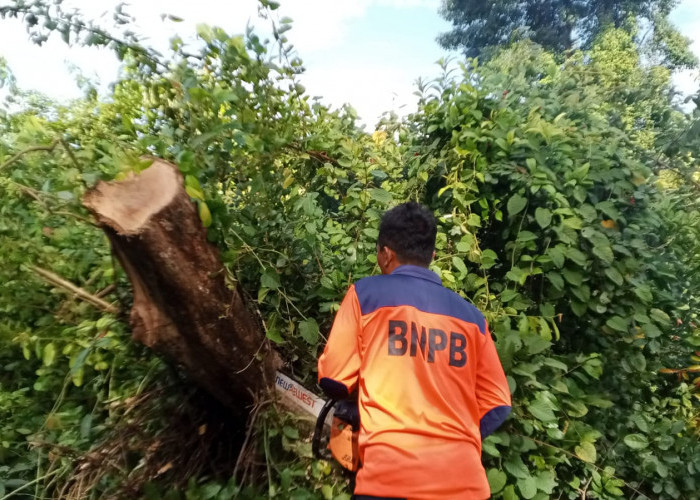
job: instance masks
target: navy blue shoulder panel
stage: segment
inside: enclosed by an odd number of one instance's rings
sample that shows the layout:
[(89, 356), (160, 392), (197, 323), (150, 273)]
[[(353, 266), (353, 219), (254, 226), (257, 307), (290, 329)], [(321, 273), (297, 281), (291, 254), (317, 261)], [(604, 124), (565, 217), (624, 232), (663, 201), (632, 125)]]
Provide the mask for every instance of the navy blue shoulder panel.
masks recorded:
[(479, 310), (456, 293), (440, 285), (421, 278), (398, 274), (391, 274), (368, 277), (355, 282), (355, 289), (363, 316), (383, 307), (395, 307), (405, 305), (414, 307), (420, 311), (453, 317), (477, 325), (481, 333), (485, 334), (486, 328), (484, 316)]

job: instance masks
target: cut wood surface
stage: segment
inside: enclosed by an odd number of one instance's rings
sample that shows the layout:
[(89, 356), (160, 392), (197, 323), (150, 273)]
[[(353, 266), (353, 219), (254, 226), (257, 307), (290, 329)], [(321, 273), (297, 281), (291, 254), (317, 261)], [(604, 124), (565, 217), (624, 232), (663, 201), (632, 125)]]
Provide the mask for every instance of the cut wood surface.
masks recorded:
[(228, 407), (241, 408), (250, 403), (259, 390), (271, 387), (275, 379), (275, 370), (280, 364), (279, 356), (272, 350), (256, 318), (247, 307), (238, 288), (225, 283), (226, 272), (220, 260), (218, 250), (206, 240), (206, 231), (200, 221), (196, 208), (184, 189), (182, 176), (175, 165), (156, 159), (153, 164), (140, 173), (121, 181), (101, 182), (84, 197), (84, 204), (93, 214), (110, 239), (113, 249), (133, 285), (134, 301), (130, 317), (134, 339), (174, 360), (198, 383)]

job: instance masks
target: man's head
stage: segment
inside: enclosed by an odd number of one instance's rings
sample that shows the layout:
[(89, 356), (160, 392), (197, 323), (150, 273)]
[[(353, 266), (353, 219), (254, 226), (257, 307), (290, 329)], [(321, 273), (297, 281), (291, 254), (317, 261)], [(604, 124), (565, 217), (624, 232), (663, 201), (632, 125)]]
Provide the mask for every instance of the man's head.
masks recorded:
[(398, 266), (408, 264), (428, 267), (434, 256), (435, 243), (437, 230), (435, 218), (429, 210), (416, 202), (408, 202), (397, 206), (385, 213), (381, 219), (377, 244), (377, 258), (379, 266), (383, 274), (389, 274)]

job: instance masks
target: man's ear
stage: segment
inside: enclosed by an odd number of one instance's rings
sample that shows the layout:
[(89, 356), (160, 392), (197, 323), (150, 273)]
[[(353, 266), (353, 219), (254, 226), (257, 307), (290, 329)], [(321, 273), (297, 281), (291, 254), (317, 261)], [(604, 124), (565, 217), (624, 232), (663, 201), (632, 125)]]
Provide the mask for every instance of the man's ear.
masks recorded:
[(387, 263), (389, 264), (393, 264), (398, 261), (398, 259), (395, 251), (386, 245), (384, 248)]
[(383, 274), (389, 274), (397, 265), (397, 259), (395, 251), (387, 246), (382, 246), (379, 250), (377, 255), (379, 267)]
[(436, 255), (436, 251), (434, 250), (432, 254), (431, 261), (431, 262), (435, 260)]

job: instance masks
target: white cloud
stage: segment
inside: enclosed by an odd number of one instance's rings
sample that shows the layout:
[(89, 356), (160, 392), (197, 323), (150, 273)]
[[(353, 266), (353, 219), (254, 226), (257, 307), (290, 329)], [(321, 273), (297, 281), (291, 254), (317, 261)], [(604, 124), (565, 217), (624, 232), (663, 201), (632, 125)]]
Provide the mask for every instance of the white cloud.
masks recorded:
[[(346, 2), (323, 0), (282, 0), (280, 8), (272, 14), (275, 19), (287, 16), (293, 19), (293, 29), (287, 35), (303, 59), (315, 61), (301, 79), (312, 94), (323, 96), (324, 101), (337, 107), (347, 102), (355, 107), (365, 123), (373, 124), (382, 112), (392, 109), (401, 113), (403, 106), (412, 103), (413, 81), (420, 74), (415, 63), (408, 67), (402, 62), (392, 60), (388, 46), (381, 46), (381, 39), (374, 43), (374, 53), (358, 55), (351, 60), (339, 61), (338, 51), (347, 53), (356, 41), (350, 30), (352, 23), (362, 20), (371, 8), (386, 7), (398, 9), (429, 8), (436, 13), (440, 0), (355, 0)], [(33, 88), (55, 98), (64, 99), (80, 95), (73, 78), (67, 69), (71, 64), (81, 68), (87, 76), (97, 78), (105, 85), (117, 77), (118, 61), (109, 51), (67, 46), (56, 36), (40, 48), (31, 44), (21, 22), (4, 20), (0, 32), (0, 55), (5, 55), (22, 88)], [(167, 50), (169, 39), (177, 33), (188, 39), (192, 39), (198, 23), (205, 23), (220, 26), (232, 33), (242, 33), (249, 22), (263, 33), (270, 33), (270, 22), (257, 18), (258, 0), (239, 0), (224, 2), (220, 0), (162, 0), (134, 1), (124, 9), (135, 18), (135, 24), (129, 28), (146, 36), (149, 44), (162, 51)], [(86, 17), (106, 27), (112, 27), (112, 14), (117, 0), (65, 0), (64, 7), (77, 9)], [(161, 19), (164, 12), (184, 19), (181, 24)], [(406, 26), (409, 31), (416, 27)]]
[(53, 38), (40, 47), (30, 42), (24, 25), (18, 20), (3, 20), (0, 35), (0, 55), (6, 58), (9, 66), (15, 75), (21, 88), (38, 90), (54, 98), (63, 99), (73, 98), (80, 94), (69, 68), (74, 65), (82, 69), (85, 75), (90, 78), (99, 78), (105, 81), (114, 80), (117, 74), (117, 59), (110, 51), (102, 49), (82, 48), (78, 47), (70, 48), (59, 39)]
[[(403, 115), (415, 109), (414, 82), (419, 76), (429, 76), (439, 72), (432, 63), (443, 53), (434, 41), (440, 29), (436, 19), (441, 0), (280, 0), (281, 6), (274, 14), (275, 20), (286, 16), (293, 19), (293, 28), (287, 35), (306, 64), (307, 72), (300, 78), (312, 95), (322, 96), (323, 102), (338, 107), (348, 102), (357, 110), (364, 123), (373, 126), (382, 112), (392, 110)], [(79, 92), (67, 67), (72, 64), (81, 68), (87, 76), (97, 75), (104, 84), (109, 83), (117, 77), (118, 61), (109, 51), (67, 46), (57, 37), (40, 48), (30, 43), (23, 25), (17, 21), (0, 20), (0, 56), (6, 56), (22, 87), (37, 89), (53, 97), (62, 99), (78, 96)], [(166, 51), (169, 39), (177, 33), (191, 40), (199, 23), (217, 25), (232, 33), (242, 33), (250, 22), (261, 34), (270, 33), (270, 23), (257, 17), (258, 0), (130, 0), (131, 4), (125, 10), (137, 20), (131, 29), (148, 37), (148, 42), (159, 50)], [(86, 17), (96, 19), (99, 25), (112, 26), (112, 11), (119, 0), (66, 0), (64, 5), (78, 8)], [(679, 8), (679, 26), (686, 35), (694, 38), (694, 50), (700, 57), (700, 7), (693, 3), (698, 0), (685, 0)], [(400, 17), (412, 20), (403, 27), (390, 19), (376, 19), (379, 8), (384, 15), (401, 15), (413, 12), (430, 13), (433, 24), (429, 33), (410, 16)], [(698, 91), (697, 73), (684, 72), (674, 76), (674, 83), (686, 95)], [(165, 12), (183, 18), (183, 22), (177, 23), (160, 18)], [(364, 21), (386, 27), (373, 33), (365, 28)]]
[(302, 81), (311, 95), (319, 95), (323, 97), (323, 101), (337, 108), (346, 102), (355, 109), (363, 122), (371, 128), (383, 112), (393, 111), (402, 116), (415, 109), (416, 98), (413, 94), (413, 78), (410, 71), (402, 68), (371, 65), (359, 67), (355, 65), (339, 64), (321, 69), (311, 69), (302, 77)]
[(348, 28), (348, 23), (365, 17), (369, 9), (375, 6), (386, 6), (401, 9), (406, 9), (422, 7), (434, 7), (436, 12), (440, 3), (439, 0), (354, 0), (350, 1), (314, 0), (282, 0), (279, 11), (281, 15), (291, 17), (294, 21), (294, 27), (289, 36), (302, 55), (310, 54), (319, 49), (327, 50), (347, 42)]

